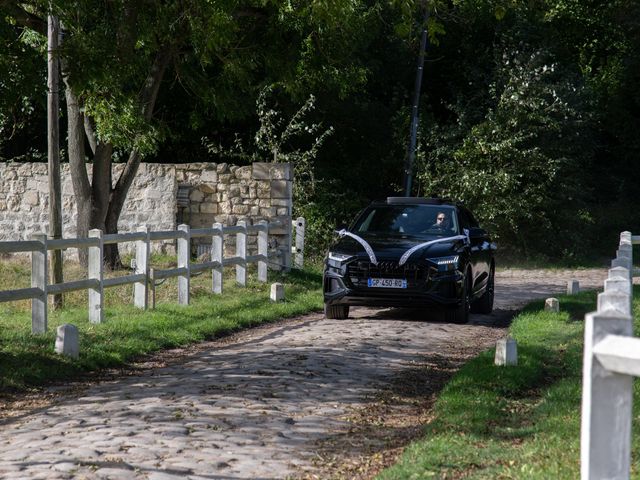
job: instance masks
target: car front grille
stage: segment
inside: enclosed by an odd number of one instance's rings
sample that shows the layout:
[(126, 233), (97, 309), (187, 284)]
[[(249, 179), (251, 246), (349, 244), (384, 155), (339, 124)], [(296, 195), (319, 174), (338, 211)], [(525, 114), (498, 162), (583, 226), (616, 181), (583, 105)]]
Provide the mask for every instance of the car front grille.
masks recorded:
[(368, 261), (357, 261), (348, 265), (347, 276), (354, 287), (367, 287), (368, 278), (406, 279), (408, 288), (420, 286), (424, 284), (429, 278), (429, 266), (412, 263), (405, 264), (401, 266), (396, 261), (382, 261), (375, 265)]

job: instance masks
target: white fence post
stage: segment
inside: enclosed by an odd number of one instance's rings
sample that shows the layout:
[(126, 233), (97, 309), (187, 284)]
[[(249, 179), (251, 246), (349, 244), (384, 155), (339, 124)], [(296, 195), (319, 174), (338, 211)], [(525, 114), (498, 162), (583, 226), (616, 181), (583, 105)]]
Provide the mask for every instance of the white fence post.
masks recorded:
[(149, 294), (148, 290), (149, 280), (149, 267), (150, 241), (149, 230), (148, 226), (140, 226), (137, 231), (145, 233), (145, 239), (136, 241), (136, 263), (135, 274), (145, 274), (145, 280), (142, 282), (136, 282), (134, 285), (134, 305), (139, 308), (147, 310), (149, 302)]
[[(604, 281), (604, 292), (599, 294), (597, 298), (597, 311), (602, 311), (624, 305), (624, 307), (621, 311), (626, 315), (632, 316), (632, 284), (629, 280), (627, 270), (621, 267), (617, 267), (615, 274), (623, 275), (623, 277), (619, 277), (609, 278)], [(609, 271), (609, 276), (611, 277), (613, 269)]]
[(178, 268), (184, 268), (186, 271), (178, 276), (178, 303), (181, 305), (188, 305), (190, 298), (190, 229), (189, 225), (182, 224), (177, 227), (179, 231), (183, 232), (183, 235), (177, 239), (177, 258)]
[(98, 285), (94, 288), (90, 288), (88, 293), (89, 313), (89, 321), (92, 323), (101, 323), (104, 318), (103, 284), (104, 276), (104, 267), (103, 252), (104, 248), (103, 233), (100, 229), (93, 229), (88, 232), (89, 238), (98, 238), (98, 245), (88, 247), (88, 278), (98, 280)]
[(598, 358), (595, 352), (605, 344), (604, 339), (610, 335), (631, 337), (633, 328), (632, 309), (632, 240), (630, 232), (623, 232), (620, 237), (620, 245), (605, 283), (605, 292), (598, 295), (598, 311), (586, 314), (583, 368), (583, 382), (581, 432), (581, 480), (620, 479), (629, 479), (630, 472), (631, 426), (632, 421), (633, 379), (631, 374), (617, 373), (605, 367)]
[(616, 268), (621, 267), (627, 270), (627, 277), (631, 278), (631, 270), (629, 267), (630, 263), (628, 258), (624, 257), (617, 257), (611, 261), (611, 266), (612, 268)]
[(56, 353), (68, 356), (75, 359), (79, 358), (79, 335), (77, 327), (71, 324), (63, 324), (57, 328), (57, 332), (55, 346)]
[(247, 236), (246, 225), (246, 221), (242, 220), (237, 222), (237, 225), (245, 230), (236, 234), (236, 257), (240, 257), (243, 263), (236, 265), (236, 282), (242, 286), (246, 286), (246, 247), (247, 243), (246, 240)]
[(296, 235), (295, 242), (295, 264), (296, 268), (302, 269), (304, 265), (304, 252), (305, 232), (306, 222), (303, 217), (298, 217), (295, 222)]
[(601, 313), (597, 312), (587, 314), (585, 322), (585, 341), (583, 375), (582, 421), (581, 432), (581, 460), (582, 480), (611, 479), (629, 479), (632, 408), (632, 392), (633, 376), (608, 372), (593, 355), (593, 347), (608, 334), (631, 335), (631, 318), (618, 311), (611, 309)]
[[(630, 296), (632, 295), (631, 286), (631, 282), (627, 278), (623, 277), (611, 277), (612, 274), (610, 269), (609, 274), (609, 278), (605, 279), (604, 284), (605, 290), (612, 291), (617, 291), (619, 290)], [(622, 269), (621, 267), (617, 267), (622, 271), (626, 272), (626, 269)], [(623, 274), (626, 275), (626, 273)]]
[(32, 251), (31, 255), (32, 257), (31, 286), (42, 290), (37, 297), (32, 298), (31, 302), (32, 306), (32, 334), (46, 333), (48, 324), (47, 295), (48, 263), (47, 260), (47, 236), (44, 234), (33, 234), (32, 239), (41, 243), (40, 249)]
[(567, 295), (574, 295), (579, 293), (580, 291), (580, 285), (578, 280), (569, 280), (567, 283)]
[(223, 291), (223, 275), (224, 269), (222, 264), (223, 260), (223, 254), (224, 250), (223, 243), (224, 243), (223, 226), (221, 223), (213, 223), (213, 229), (219, 230), (219, 233), (215, 233), (212, 238), (211, 257), (211, 262), (219, 262), (219, 266), (212, 269), (212, 291), (216, 294), (221, 294)]
[(627, 280), (628, 282), (629, 277), (629, 273), (627, 269), (625, 267), (617, 266), (613, 267), (608, 270), (608, 279), (614, 279), (618, 278)]
[(258, 231), (257, 237), (258, 247), (258, 255), (263, 255), (266, 259), (258, 261), (258, 281), (263, 282), (267, 282), (268, 272), (268, 222), (265, 220), (263, 220), (258, 223), (263, 228)]

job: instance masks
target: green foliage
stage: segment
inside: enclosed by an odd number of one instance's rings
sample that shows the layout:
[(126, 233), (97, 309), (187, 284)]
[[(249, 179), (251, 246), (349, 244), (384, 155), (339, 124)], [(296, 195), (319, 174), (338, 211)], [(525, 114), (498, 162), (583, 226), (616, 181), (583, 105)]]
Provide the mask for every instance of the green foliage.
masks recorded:
[(137, 100), (131, 97), (125, 97), (116, 93), (107, 95), (93, 92), (85, 95), (84, 100), (86, 113), (94, 119), (96, 124), (96, 134), (99, 140), (105, 143), (111, 143), (115, 148), (128, 150), (135, 147), (143, 156), (156, 152), (159, 144), (164, 138), (162, 127), (146, 120), (140, 113), (140, 109)]
[[(111, 143), (117, 149), (136, 149), (143, 155), (154, 154), (168, 133), (157, 119), (173, 115), (169, 110), (155, 118), (144, 111), (154, 100), (140, 96), (153, 73), (154, 63), (160, 56), (166, 57), (173, 81), (164, 83), (163, 89), (178, 86), (191, 96), (191, 109), (201, 109), (220, 119), (243, 119), (250, 113), (248, 106), (261, 86), (278, 82), (292, 98), (305, 98), (313, 85), (327, 84), (344, 96), (366, 80), (366, 71), (351, 55), (360, 35), (372, 21), (378, 9), (362, 2), (349, 0), (298, 2), (286, 0), (201, 2), (197, 1), (145, 2), (71, 2), (62, 0), (52, 2), (53, 11), (61, 19), (65, 32), (61, 53), (70, 83), (88, 113), (94, 116), (97, 133), (102, 141)], [(48, 2), (34, 1), (6, 7), (8, 14), (2, 21), (13, 21), (11, 16), (25, 10), (45, 20)]]
[(447, 16), (450, 6), (448, 3), (437, 0), (391, 0), (390, 4), (399, 11), (396, 17), (394, 28), (397, 35), (410, 41), (421, 36), (422, 30), (425, 23), (425, 13), (427, 10), (426, 24), (429, 43), (433, 45), (438, 45), (440, 37), (446, 34), (446, 27), (442, 20)]
[[(37, 158), (42, 155), (37, 149), (37, 139), (46, 136), (44, 131), (39, 135), (34, 130), (33, 119), (37, 112), (43, 110), (46, 100), (46, 82), (42, 82), (46, 75), (46, 63), (42, 62), (41, 54), (45, 52), (42, 42), (42, 37), (26, 32), (19, 34), (13, 25), (0, 22), (0, 37), (3, 47), (0, 51), (0, 159), (6, 157), (18, 160)], [(30, 140), (28, 149), (17, 152), (12, 151), (11, 145), (26, 138)], [(4, 143), (8, 144), (7, 149), (3, 148)]]
[(541, 51), (503, 54), (496, 67), (496, 81), (490, 85), (490, 106), (480, 122), (465, 122), (467, 118), (458, 105), (451, 107), (460, 119), (457, 126), (445, 133), (443, 127), (433, 126), (423, 148), (427, 152), (419, 178), (425, 191), (458, 199), (472, 206), (485, 225), (493, 229), (500, 240), (529, 252), (545, 250), (548, 238), (553, 235), (558, 239), (554, 244), (555, 251), (547, 250), (550, 255), (566, 254), (578, 243), (577, 230), (591, 223), (585, 204), (591, 192), (585, 187), (585, 173), (590, 165), (588, 128), (589, 112), (585, 107), (584, 93), (577, 89), (575, 74), (568, 72)]
[(317, 264), (324, 256), (331, 243), (335, 241), (337, 227), (348, 224), (352, 220), (353, 214), (363, 207), (365, 200), (357, 195), (350, 189), (345, 189), (342, 184), (335, 181), (325, 180), (318, 183), (314, 195), (306, 203), (295, 205), (295, 217), (302, 216), (306, 220), (305, 243), (305, 259)]
[(252, 139), (252, 143), (245, 146), (238, 134), (230, 149), (212, 142), (207, 138), (203, 139), (210, 153), (244, 163), (271, 161), (275, 163), (291, 163), (294, 168), (294, 204), (306, 204), (315, 192), (316, 182), (314, 172), (314, 163), (324, 142), (333, 132), (332, 126), (324, 130), (320, 123), (309, 122), (308, 117), (315, 107), (315, 97), (311, 94), (306, 102), (287, 120), (284, 119), (282, 113), (269, 104), (269, 97), (273, 97), (273, 87), (265, 87), (259, 94), (256, 104), (256, 111), (259, 123), (259, 127)]
[[(447, 33), (439, 46), (430, 48), (442, 61), (428, 66), (427, 89), (423, 99), (417, 173), (419, 193), (452, 197), (466, 202), (499, 239), (501, 246), (533, 256), (545, 255), (551, 258), (579, 258), (602, 249), (601, 239), (610, 237), (608, 231), (640, 228), (631, 192), (631, 178), (638, 179), (638, 170), (632, 166), (640, 144), (629, 129), (637, 130), (637, 95), (631, 90), (631, 77), (637, 81), (639, 25), (625, 10), (639, 8), (621, 0), (603, 3), (570, 1), (505, 3), (483, 0), (475, 2), (459, 2), (453, 6), (450, 17), (443, 17)], [(404, 140), (408, 127), (406, 110), (398, 114), (396, 124), (397, 138)]]
[(311, 94), (306, 102), (287, 119), (273, 105), (274, 91), (272, 87), (266, 87), (261, 92), (256, 103), (256, 111), (259, 123), (259, 127), (248, 146), (237, 133), (233, 145), (228, 148), (212, 142), (207, 137), (203, 139), (210, 153), (220, 156), (221, 158), (243, 163), (267, 161), (292, 163), (294, 170), (294, 216), (304, 216), (307, 222), (306, 237), (309, 241), (305, 248), (312, 258), (321, 255), (333, 236), (334, 226), (332, 220), (339, 211), (338, 205), (349, 205), (343, 200), (346, 195), (336, 193), (317, 180), (315, 174), (315, 162), (325, 141), (334, 131), (332, 127), (325, 129), (321, 123), (309, 120), (315, 106), (315, 97)]
[[(281, 140), (285, 125), (267, 115), (271, 109), (289, 119), (313, 92), (315, 110), (309, 109), (306, 125), (323, 123), (334, 128), (331, 141), (301, 160), (295, 213), (312, 217), (320, 251), (334, 225), (348, 220), (369, 201), (399, 192), (409, 133), (409, 119), (419, 42), (427, 6), (429, 40), (422, 88), (416, 193), (455, 197), (468, 203), (500, 240), (500, 246), (533, 256), (578, 257), (599, 248), (612, 231), (640, 229), (640, 210), (637, 206), (640, 106), (640, 4), (628, 0), (520, 2), (493, 0), (454, 1), (270, 0), (259, 1), (73, 2), (62, 0), (52, 2), (67, 31), (63, 48), (74, 85), (87, 112), (95, 115), (98, 135), (116, 146), (115, 155), (125, 156), (130, 148), (139, 148), (149, 161), (172, 162), (201, 161), (206, 152), (201, 137), (245, 150), (243, 158), (273, 159), (275, 149), (286, 153), (309, 150), (314, 138)], [(42, 18), (49, 2), (38, 0), (18, 3), (0, 0), (0, 37), (8, 48), (0, 54), (0, 155), (5, 158), (34, 158), (44, 152), (44, 37), (16, 26), (15, 4)], [(156, 55), (164, 52), (171, 57), (153, 118), (145, 118), (139, 96)], [(265, 99), (264, 122), (255, 115), (256, 97)], [(259, 153), (249, 132), (265, 132)], [(267, 98), (264, 88), (276, 84), (277, 90)]]

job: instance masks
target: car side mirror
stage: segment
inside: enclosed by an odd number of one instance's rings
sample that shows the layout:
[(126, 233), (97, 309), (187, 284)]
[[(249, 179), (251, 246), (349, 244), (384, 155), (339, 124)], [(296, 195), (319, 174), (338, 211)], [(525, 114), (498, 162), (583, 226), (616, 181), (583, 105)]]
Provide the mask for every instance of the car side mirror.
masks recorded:
[(483, 229), (478, 227), (471, 227), (469, 230), (469, 238), (472, 239), (481, 239), (486, 238), (487, 234), (486, 230)]

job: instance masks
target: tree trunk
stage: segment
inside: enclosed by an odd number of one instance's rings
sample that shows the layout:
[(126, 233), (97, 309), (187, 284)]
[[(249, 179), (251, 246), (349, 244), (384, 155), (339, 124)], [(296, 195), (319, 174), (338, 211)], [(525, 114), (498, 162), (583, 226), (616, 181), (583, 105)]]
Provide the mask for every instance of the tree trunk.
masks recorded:
[[(65, 77), (68, 117), (68, 144), (70, 167), (74, 190), (78, 207), (77, 232), (78, 237), (86, 237), (90, 229), (98, 228), (107, 233), (118, 233), (117, 224), (129, 190), (142, 158), (135, 148), (131, 153), (127, 162), (115, 186), (112, 187), (112, 163), (113, 145), (97, 141), (91, 119), (83, 117), (78, 99), (71, 89), (67, 77)], [(146, 120), (151, 121), (159, 88), (170, 58), (169, 49), (162, 49), (156, 57), (140, 94), (140, 104), (142, 113)], [(104, 259), (107, 266), (114, 269), (122, 266), (117, 244), (105, 245)], [(94, 153), (92, 179), (89, 183), (85, 161), (85, 134)], [(87, 264), (87, 251), (80, 251), (80, 260), (83, 265)]]
[[(114, 243), (115, 244), (109, 244), (104, 246), (104, 256), (106, 265), (113, 269), (121, 268), (123, 266), (121, 258), (119, 253), (118, 244)], [(117, 210), (117, 211), (111, 208), (111, 203), (106, 220), (106, 233), (118, 233), (118, 220), (121, 212), (121, 208)]]
[[(73, 92), (68, 82), (68, 78), (65, 74), (63, 78), (66, 86), (65, 91), (67, 110), (67, 143), (71, 178), (77, 206), (76, 233), (77, 237), (86, 238), (91, 227), (91, 212), (93, 208), (92, 191), (86, 170), (84, 141), (83, 118), (77, 96)], [(80, 263), (86, 267), (88, 263), (88, 252), (86, 248), (82, 248), (78, 251)], [(63, 61), (63, 74), (66, 67)]]
[[(120, 216), (131, 184), (137, 172), (141, 159), (138, 151), (134, 149), (131, 153), (124, 169), (120, 177), (116, 186), (112, 191), (105, 222), (106, 229), (106, 233), (118, 233), (118, 220)], [(105, 262), (112, 268), (120, 268), (122, 264), (117, 244), (105, 245)]]
[(112, 177), (112, 158), (113, 148), (111, 144), (98, 142), (96, 146), (96, 151), (93, 160), (93, 167), (91, 187), (92, 205), (90, 222), (91, 228), (96, 228), (107, 232), (106, 227), (106, 219), (110, 201)]
[[(111, 190), (111, 162), (112, 148), (110, 144), (97, 143), (93, 163), (92, 182), (89, 182), (87, 171), (85, 154), (84, 121), (77, 98), (67, 85), (66, 93), (68, 126), (68, 149), (71, 177), (77, 206), (76, 233), (79, 238), (86, 238), (90, 229), (99, 229), (106, 232), (106, 220)], [(85, 247), (79, 250), (79, 262), (85, 267), (88, 263), (88, 252)]]
[[(113, 148), (112, 144), (98, 143), (90, 117), (85, 119), (81, 111), (81, 105), (69, 82), (69, 69), (64, 57), (60, 57), (67, 105), (68, 137), (68, 151), (71, 175), (77, 206), (77, 237), (87, 237), (89, 229), (100, 228), (106, 233), (117, 233), (117, 222), (130, 187), (135, 176), (141, 160), (139, 152), (134, 149), (131, 153), (126, 165), (115, 186), (113, 186), (111, 168)], [(159, 89), (173, 52), (167, 44), (159, 49), (139, 94), (138, 99), (141, 112), (146, 121), (151, 121)], [(9, 10), (19, 24), (35, 30), (43, 34), (47, 33), (47, 23), (37, 16), (30, 13), (15, 2), (0, 0), (0, 6)], [(92, 180), (90, 183), (87, 172), (85, 152), (85, 134), (87, 135), (91, 149), (94, 153)], [(117, 245), (105, 249), (105, 259), (110, 266), (121, 265)], [(87, 251), (80, 249), (79, 255), (81, 261), (85, 266), (88, 260)], [(134, 38), (118, 35), (122, 44)], [(130, 22), (136, 23), (133, 17)]]
[[(141, 156), (137, 150), (133, 149), (123, 170), (116, 184), (111, 193), (105, 221), (106, 233), (117, 233), (118, 229), (117, 224), (129, 190), (141, 161)], [(153, 118), (153, 112), (159, 89), (172, 53), (168, 48), (162, 48), (157, 54), (153, 64), (147, 77), (139, 98), (142, 113), (147, 122)], [(122, 264), (117, 244), (106, 245), (104, 251), (106, 264), (111, 268), (120, 268)]]

